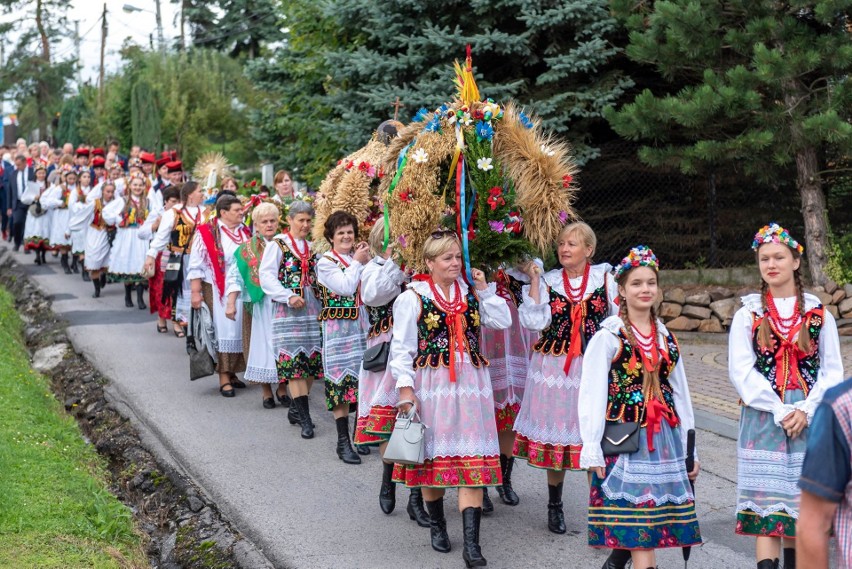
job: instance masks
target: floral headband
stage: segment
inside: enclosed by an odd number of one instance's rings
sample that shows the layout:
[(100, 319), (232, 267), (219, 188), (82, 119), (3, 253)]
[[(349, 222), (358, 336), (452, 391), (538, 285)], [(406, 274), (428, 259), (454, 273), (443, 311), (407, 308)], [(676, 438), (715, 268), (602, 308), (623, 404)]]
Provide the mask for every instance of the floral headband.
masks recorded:
[(623, 274), (632, 269), (638, 267), (643, 266), (651, 268), (655, 271), (659, 271), (659, 263), (657, 258), (651, 249), (643, 245), (638, 245), (631, 249), (627, 257), (624, 258), (615, 269), (614, 275), (616, 279), (620, 278)]
[(792, 237), (787, 230), (776, 223), (774, 222), (761, 228), (755, 235), (752, 245), (752, 250), (757, 251), (760, 245), (767, 243), (776, 243), (785, 245), (795, 250), (801, 255), (804, 251), (804, 247)]

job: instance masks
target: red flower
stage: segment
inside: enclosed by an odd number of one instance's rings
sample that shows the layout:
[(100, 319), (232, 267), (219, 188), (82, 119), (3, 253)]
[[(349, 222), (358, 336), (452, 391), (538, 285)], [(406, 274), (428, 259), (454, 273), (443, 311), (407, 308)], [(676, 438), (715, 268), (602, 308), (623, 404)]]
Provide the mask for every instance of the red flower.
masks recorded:
[(487, 200), (490, 206), (492, 211), (501, 205), (505, 205), (506, 203), (502, 196), (502, 188), (498, 187), (492, 187), (489, 191), (489, 197)]
[(384, 173), (382, 168), (380, 166), (378, 173), (378, 178), (380, 178), (380, 179), (384, 177)]
[(410, 203), (411, 201), (411, 195), (410, 190), (406, 189), (398, 194), (401, 201), (406, 203)]
[(364, 172), (365, 172), (369, 169), (369, 165), (367, 162), (363, 161), (359, 163), (358, 167), (359, 171)]
[(353, 167), (354, 163), (351, 159), (346, 165), (345, 167), (348, 171), (349, 170)]
[(573, 180), (573, 178), (570, 174), (566, 174), (563, 178), (563, 186), (564, 188), (568, 188)]
[(255, 188), (257, 184), (257, 182), (256, 180), (252, 180), (250, 184), (250, 187)]
[(481, 109), (477, 109), (471, 113), (472, 118), (475, 119), (482, 119), (484, 118), (484, 114), (482, 110)]

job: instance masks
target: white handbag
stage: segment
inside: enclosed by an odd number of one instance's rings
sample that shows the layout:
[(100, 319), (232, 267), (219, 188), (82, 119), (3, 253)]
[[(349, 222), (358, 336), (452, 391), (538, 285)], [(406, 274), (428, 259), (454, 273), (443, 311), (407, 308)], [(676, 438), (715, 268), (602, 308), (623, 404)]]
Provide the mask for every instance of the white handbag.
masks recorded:
[(420, 422), (416, 410), (416, 405), (411, 401), (402, 401), (397, 405), (411, 403), (412, 407), (407, 414), (400, 411), (397, 416), (394, 427), (383, 457), (385, 461), (407, 465), (418, 465), (424, 463), (424, 435), (427, 427)]

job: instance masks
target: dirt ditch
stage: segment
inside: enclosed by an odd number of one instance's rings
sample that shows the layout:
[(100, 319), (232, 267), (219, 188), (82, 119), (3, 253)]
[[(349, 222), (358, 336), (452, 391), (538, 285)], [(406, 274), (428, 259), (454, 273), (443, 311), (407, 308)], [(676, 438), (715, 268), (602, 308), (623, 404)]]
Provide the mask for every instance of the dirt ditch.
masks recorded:
[(66, 324), (52, 312), (50, 300), (31, 282), (23, 269), (12, 259), (0, 257), (0, 284), (14, 295), (17, 310), (25, 324), (25, 339), (35, 369), (49, 377), (56, 397), (77, 421), (84, 436), (106, 460), (109, 468), (109, 490), (131, 509), (141, 532), (147, 536), (146, 550), (152, 566), (159, 569), (196, 568), (271, 568), (269, 561), (233, 527), (222, 516), (216, 507), (193, 483), (145, 448), (135, 427), (111, 405), (103, 390), (108, 381), (82, 356), (74, 352), (66, 333)]

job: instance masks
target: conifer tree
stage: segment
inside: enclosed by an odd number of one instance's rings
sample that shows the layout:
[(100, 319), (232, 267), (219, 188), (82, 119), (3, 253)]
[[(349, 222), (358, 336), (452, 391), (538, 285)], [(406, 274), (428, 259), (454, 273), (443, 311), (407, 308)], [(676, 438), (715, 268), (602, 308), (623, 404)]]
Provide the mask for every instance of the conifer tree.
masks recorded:
[(652, 2), (612, 0), (614, 13), (623, 19), (630, 32), (626, 53), (635, 63), (654, 68), (668, 83), (668, 89), (644, 90), (620, 110), (608, 109), (607, 116), (616, 132), (624, 137), (645, 142), (639, 157), (648, 164), (676, 166), (690, 175), (720, 166), (736, 168), (753, 179), (777, 183), (794, 171), (804, 219), (806, 248), (812, 280), (816, 284), (824, 283), (829, 239), (822, 175), (828, 158), (851, 155), (852, 147), (852, 86), (847, 78), (852, 71), (851, 0), (809, 2), (680, 0)]

